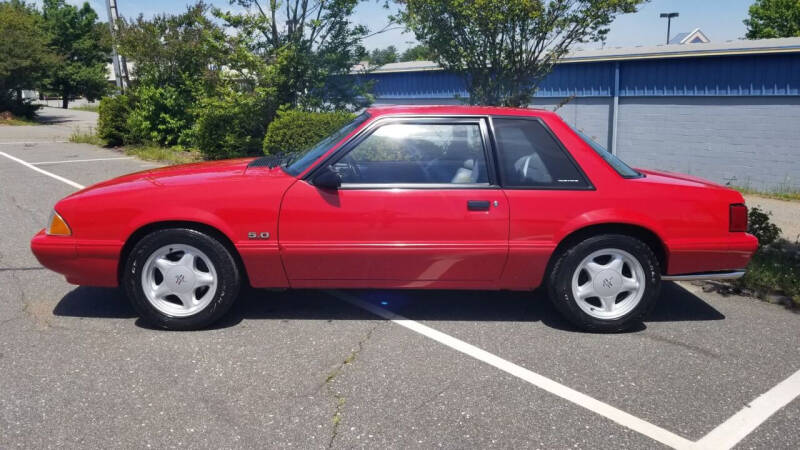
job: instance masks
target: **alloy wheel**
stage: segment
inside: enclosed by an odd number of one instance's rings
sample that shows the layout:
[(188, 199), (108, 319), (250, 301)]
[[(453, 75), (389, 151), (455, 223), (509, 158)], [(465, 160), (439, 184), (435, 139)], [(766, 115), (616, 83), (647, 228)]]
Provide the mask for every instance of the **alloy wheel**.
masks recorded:
[(176, 244), (161, 247), (150, 255), (143, 266), (141, 282), (145, 296), (152, 306), (162, 313), (174, 317), (185, 317), (193, 315), (205, 309), (211, 302), (216, 294), (218, 283), (218, 278), (216, 270), (209, 257), (197, 248), (189, 245)]
[(611, 320), (620, 318), (632, 311), (640, 302), (645, 292), (646, 282), (644, 270), (640, 262), (629, 253), (619, 249), (608, 248), (596, 251), (584, 258), (574, 271), (571, 284), (573, 297), (583, 312), (597, 319)]

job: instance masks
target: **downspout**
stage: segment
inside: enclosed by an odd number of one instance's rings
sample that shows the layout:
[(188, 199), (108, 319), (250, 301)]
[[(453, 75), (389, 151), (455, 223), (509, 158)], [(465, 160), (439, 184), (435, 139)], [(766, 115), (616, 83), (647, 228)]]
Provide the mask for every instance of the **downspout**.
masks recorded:
[(613, 94), (611, 118), (611, 134), (609, 138), (610, 142), (609, 145), (611, 153), (617, 155), (617, 149), (618, 126), (619, 104), (620, 69), (620, 62), (616, 61), (614, 68), (614, 81)]

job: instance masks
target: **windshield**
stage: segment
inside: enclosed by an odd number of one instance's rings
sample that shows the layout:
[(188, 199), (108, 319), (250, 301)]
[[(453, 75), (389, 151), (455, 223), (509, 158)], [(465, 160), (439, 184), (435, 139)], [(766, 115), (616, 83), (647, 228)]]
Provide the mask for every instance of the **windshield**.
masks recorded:
[(352, 121), (316, 144), (305, 152), (300, 157), (285, 168), (286, 172), (294, 176), (298, 175), (303, 172), (315, 161), (323, 155), (334, 145), (340, 141), (370, 117), (365, 111)]
[(571, 128), (600, 156), (621, 176), (625, 178), (639, 178), (644, 175), (629, 166), (619, 158), (608, 151), (601, 145), (594, 141), (584, 133), (574, 128)]

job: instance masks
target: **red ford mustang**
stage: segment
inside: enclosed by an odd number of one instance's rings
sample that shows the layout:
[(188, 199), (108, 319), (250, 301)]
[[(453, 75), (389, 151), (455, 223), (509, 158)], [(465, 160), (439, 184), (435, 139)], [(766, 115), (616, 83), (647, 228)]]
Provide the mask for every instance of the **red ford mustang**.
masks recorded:
[(218, 320), (234, 302), (243, 283), (260, 288), (377, 288), (531, 290), (545, 284), (557, 309), (580, 328), (597, 331), (619, 331), (641, 321), (657, 300), (661, 280), (740, 277), (758, 243), (747, 232), (747, 210), (738, 192), (691, 176), (633, 169), (548, 111), (482, 107), (443, 106), (372, 108), (292, 161), (266, 157), (182, 165), (131, 174), (86, 188), (58, 202), (49, 223), (31, 242), (33, 252), (45, 267), (65, 275), (70, 284), (123, 287), (139, 313), (155, 325), (170, 329), (198, 329)]

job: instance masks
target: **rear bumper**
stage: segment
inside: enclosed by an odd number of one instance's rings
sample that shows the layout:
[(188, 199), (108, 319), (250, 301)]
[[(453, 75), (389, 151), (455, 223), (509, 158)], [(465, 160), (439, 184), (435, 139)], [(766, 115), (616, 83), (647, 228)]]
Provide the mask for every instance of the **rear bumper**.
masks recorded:
[(705, 274), (738, 272), (747, 266), (752, 256), (758, 247), (758, 240), (753, 236), (746, 233), (730, 233), (726, 238), (712, 240), (694, 240), (678, 242), (668, 242), (668, 265), (665, 276), (681, 276), (697, 274)]
[(95, 244), (89, 245), (79, 245), (73, 237), (65, 236), (49, 236), (42, 230), (31, 239), (31, 249), (36, 258), (45, 268), (64, 275), (67, 281), (72, 284), (92, 286), (113, 287), (118, 286), (117, 267), (120, 247), (116, 245)]

